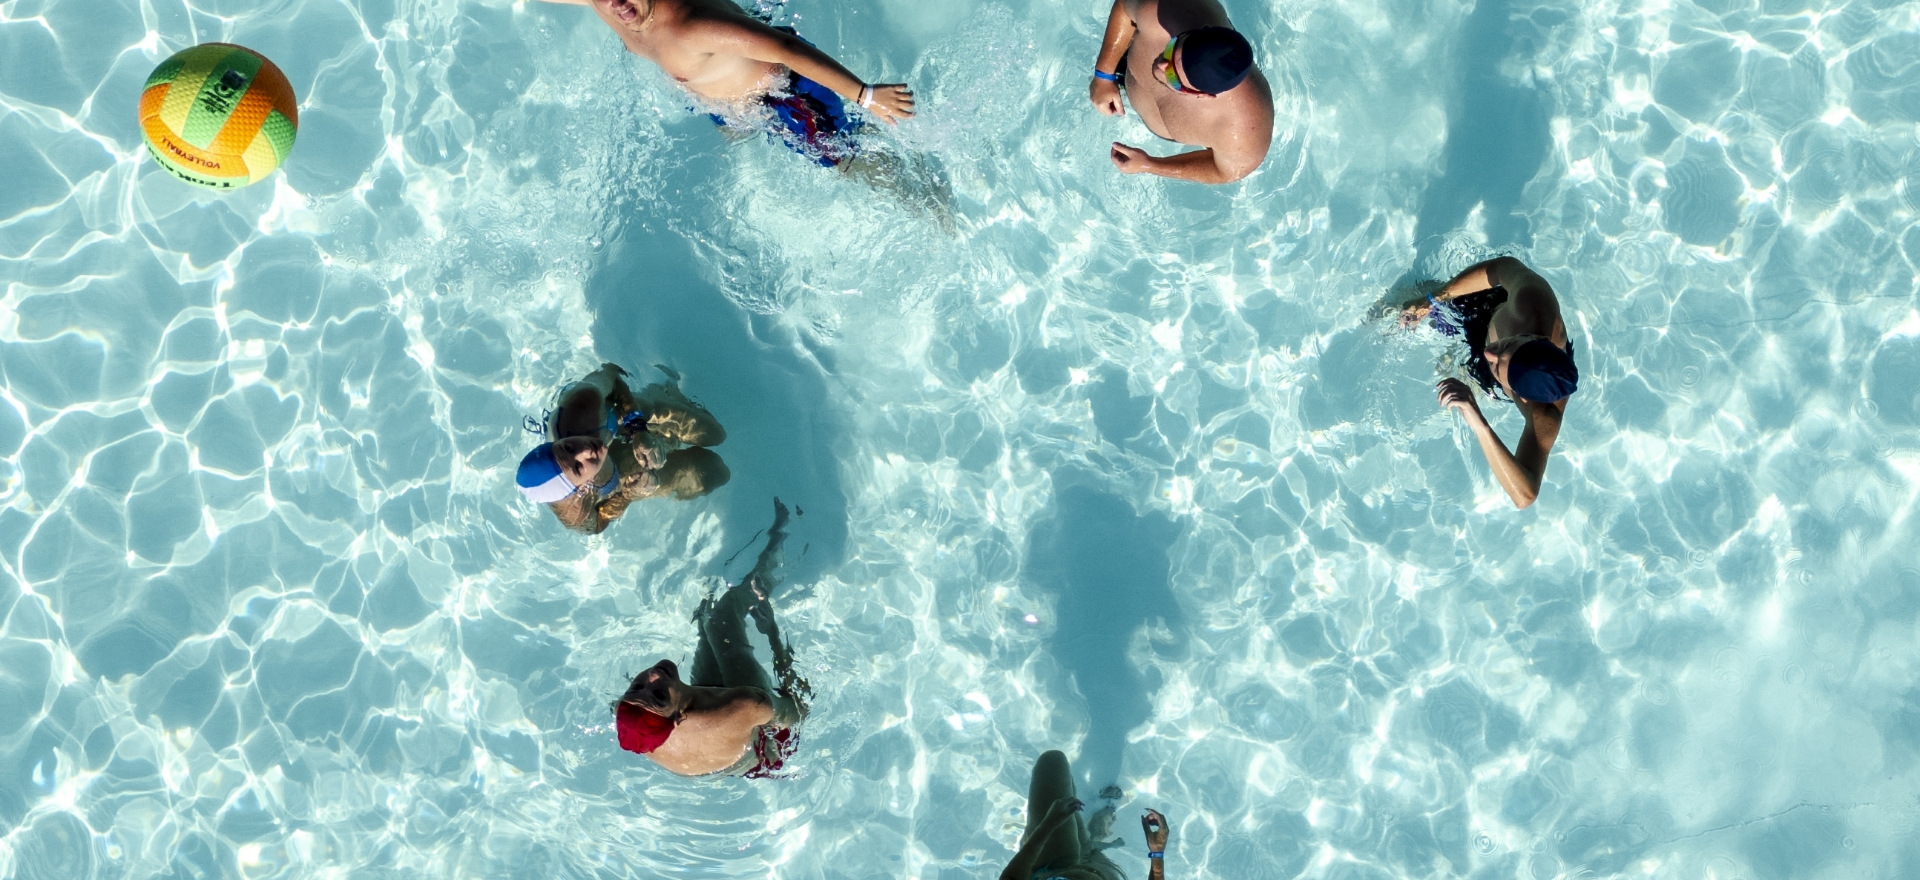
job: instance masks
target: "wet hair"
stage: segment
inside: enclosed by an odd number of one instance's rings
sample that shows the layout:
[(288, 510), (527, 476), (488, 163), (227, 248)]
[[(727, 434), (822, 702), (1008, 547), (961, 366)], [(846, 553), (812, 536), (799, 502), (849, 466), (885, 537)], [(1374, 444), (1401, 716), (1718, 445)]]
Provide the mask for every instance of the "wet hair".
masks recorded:
[(1209, 94), (1220, 94), (1238, 86), (1253, 70), (1253, 56), (1251, 46), (1242, 35), (1230, 28), (1211, 26), (1189, 31), (1181, 35), (1180, 66), (1184, 82), (1191, 88)]

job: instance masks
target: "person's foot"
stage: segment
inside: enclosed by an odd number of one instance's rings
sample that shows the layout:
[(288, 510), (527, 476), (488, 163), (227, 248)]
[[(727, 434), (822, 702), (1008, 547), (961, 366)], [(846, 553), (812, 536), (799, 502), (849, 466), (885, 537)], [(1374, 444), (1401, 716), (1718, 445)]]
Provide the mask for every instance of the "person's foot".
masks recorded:
[(707, 620), (718, 603), (714, 589), (710, 587), (706, 596), (695, 610), (692, 619), (696, 624), (702, 624)]
[(778, 627), (774, 617), (773, 608), (766, 592), (761, 589), (761, 584), (758, 578), (751, 577), (741, 585), (749, 588), (755, 599), (748, 607), (749, 616), (753, 618), (759, 631), (770, 638), (777, 641), (778, 637)]

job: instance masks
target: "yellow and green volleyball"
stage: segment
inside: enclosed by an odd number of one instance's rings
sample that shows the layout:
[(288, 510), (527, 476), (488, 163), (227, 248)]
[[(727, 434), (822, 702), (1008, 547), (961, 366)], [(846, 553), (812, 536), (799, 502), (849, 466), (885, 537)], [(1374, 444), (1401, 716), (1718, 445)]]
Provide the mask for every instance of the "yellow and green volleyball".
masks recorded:
[(217, 189), (236, 188), (263, 180), (283, 162), (294, 145), (298, 120), (296, 95), (284, 74), (266, 57), (240, 46), (210, 42), (189, 48), (165, 60), (148, 78), (139, 105), (140, 124), (150, 153), (162, 167), (189, 183)]

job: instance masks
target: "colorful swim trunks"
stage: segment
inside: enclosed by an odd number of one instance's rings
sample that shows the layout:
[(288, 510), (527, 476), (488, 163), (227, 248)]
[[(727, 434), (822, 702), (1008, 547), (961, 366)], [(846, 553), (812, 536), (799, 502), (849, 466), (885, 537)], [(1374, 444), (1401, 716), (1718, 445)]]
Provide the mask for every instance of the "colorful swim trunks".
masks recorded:
[[(858, 150), (851, 136), (860, 125), (848, 117), (843, 99), (831, 90), (805, 77), (789, 72), (789, 81), (782, 95), (775, 89), (759, 99), (773, 115), (774, 129), (767, 132), (769, 139), (783, 143), (795, 152), (815, 161), (823, 167), (835, 167), (857, 155)], [(716, 114), (709, 114), (715, 124), (724, 127), (736, 123)], [(777, 29), (792, 34), (792, 29), (782, 27)]]
[(759, 729), (752, 751), (756, 764), (742, 774), (743, 778), (754, 779), (781, 779), (780, 771), (784, 769), (784, 763), (794, 755), (798, 746), (798, 735), (790, 728), (774, 729), (770, 726), (764, 726)]

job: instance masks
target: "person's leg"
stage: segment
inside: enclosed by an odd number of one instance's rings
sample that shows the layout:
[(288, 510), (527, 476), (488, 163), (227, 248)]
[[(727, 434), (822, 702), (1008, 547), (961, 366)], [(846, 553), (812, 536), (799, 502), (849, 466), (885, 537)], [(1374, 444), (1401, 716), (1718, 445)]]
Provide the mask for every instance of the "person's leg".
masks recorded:
[[(1030, 784), (1027, 824), (1022, 836), (1023, 845), (1045, 818), (1055, 801), (1077, 797), (1070, 766), (1065, 754), (1057, 750), (1049, 750), (1035, 762)], [(1054, 831), (1043, 846), (1036, 862), (1036, 866), (1052, 869), (1064, 869), (1077, 864), (1086, 852), (1084, 819), (1078, 814)]]
[[(725, 592), (717, 602), (704, 603), (698, 616), (699, 628), (717, 663), (725, 687), (753, 686), (761, 688), (771, 695), (777, 693), (767, 673), (754, 656), (745, 624), (749, 615), (755, 618), (763, 632), (772, 627), (777, 641), (777, 627), (772, 625), (771, 605), (767, 600), (774, 582), (773, 573), (779, 564), (778, 554), (786, 536), (787, 508), (775, 499), (775, 521), (768, 532), (768, 542), (752, 572)], [(776, 657), (784, 647), (775, 647)]]
[(704, 681), (704, 686), (729, 687), (754, 686), (771, 693), (774, 689), (768, 676), (755, 657), (745, 622), (758, 598), (752, 589), (743, 583), (730, 588), (716, 600), (710, 599), (702, 605), (695, 618), (703, 646), (711, 661), (709, 680), (717, 677), (717, 681)]
[(724, 429), (705, 408), (687, 398), (677, 387), (661, 383), (656, 383), (645, 387), (634, 395), (635, 404), (649, 415), (648, 431), (670, 441), (690, 446), (710, 447), (723, 443), (726, 437)]
[(649, 497), (671, 494), (678, 499), (687, 500), (706, 495), (730, 481), (730, 470), (716, 453), (704, 447), (694, 447), (669, 453), (660, 469), (653, 474), (654, 488)]
[(705, 622), (711, 615), (715, 600), (711, 595), (697, 608), (694, 618), (697, 634), (695, 655), (691, 667), (691, 677), (684, 680), (689, 684), (698, 687), (726, 687), (725, 677), (718, 657), (705, 633)]

